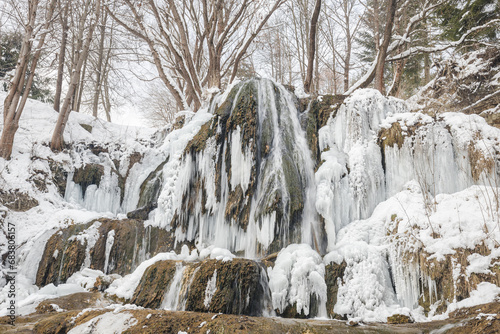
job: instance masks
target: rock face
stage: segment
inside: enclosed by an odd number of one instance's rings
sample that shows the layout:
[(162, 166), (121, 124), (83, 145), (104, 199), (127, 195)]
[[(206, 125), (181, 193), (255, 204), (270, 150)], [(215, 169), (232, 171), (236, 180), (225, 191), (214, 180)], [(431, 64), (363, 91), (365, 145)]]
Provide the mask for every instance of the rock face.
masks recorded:
[[(307, 143), (305, 133), (300, 124), (296, 98), (284, 88), (266, 80), (251, 80), (233, 88), (226, 100), (212, 105), (214, 116), (203, 126), (186, 147), (183, 155), (182, 180), (190, 180), (179, 187), (183, 190), (178, 208), (165, 208), (159, 205), (159, 220), (163, 220), (176, 231), (178, 238), (192, 241), (202, 239), (207, 244), (211, 244), (250, 256), (270, 254), (293, 242), (311, 242), (319, 233), (320, 228), (316, 222), (311, 193), (314, 165)], [(315, 240), (318, 247), (323, 247), (322, 240)]]
[(264, 267), (255, 261), (244, 259), (234, 259), (230, 261), (210, 260), (194, 263), (187, 263), (172, 261), (160, 261), (147, 268), (135, 292), (131, 302), (144, 307), (176, 310), (260, 316), (269, 311), (270, 296), (268, 291), (267, 280)]
[(74, 273), (86, 267), (103, 271), (105, 274), (116, 273), (122, 275), (130, 273), (145, 259), (160, 252), (166, 252), (174, 249), (174, 239), (167, 231), (153, 227), (145, 228), (143, 222), (139, 220), (117, 220), (101, 219), (84, 225), (72, 225), (55, 233), (48, 241), (45, 247), (44, 254), (40, 263), (36, 278), (36, 285), (42, 286), (52, 283), (56, 284), (63, 283)]
[(316, 167), (321, 161), (321, 152), (319, 146), (318, 132), (321, 127), (325, 126), (332, 113), (334, 118), (338, 109), (346, 97), (342, 95), (324, 95), (319, 99), (315, 99), (311, 101), (308, 99), (299, 101), (301, 105), (307, 104), (304, 110), (308, 110), (305, 121), (305, 125), (308, 143), (310, 149), (313, 157), (316, 161)]
[(22, 212), (27, 211), (39, 205), (38, 201), (27, 194), (22, 192), (18, 190), (10, 191), (6, 191), (0, 190), (0, 205), (3, 205), (8, 208), (14, 211), (20, 211)]
[(466, 249), (460, 248), (455, 250), (455, 254), (448, 255), (443, 259), (432, 258), (422, 249), (402, 255), (403, 260), (409, 268), (408, 269), (418, 284), (414, 285), (414, 295), (419, 296), (418, 301), (418, 305), (422, 306), (426, 313), (430, 311), (432, 306), (436, 307), (436, 313), (440, 313), (444, 312), (449, 304), (470, 297), (471, 291), (476, 290), (479, 284), (483, 282), (488, 282), (500, 286), (500, 268), (493, 256), (483, 273), (469, 272), (468, 269), (474, 259), (487, 258), (491, 253), (490, 249), (483, 244), (477, 245), (475, 249)]
[(337, 264), (333, 262), (325, 266), (325, 282), (327, 286), (327, 303), (326, 303), (328, 315), (329, 317), (337, 319), (345, 319), (340, 315), (338, 315), (333, 312), (334, 307), (337, 301), (337, 296), (339, 285), (339, 280), (342, 280), (347, 265), (344, 260), (341, 264)]

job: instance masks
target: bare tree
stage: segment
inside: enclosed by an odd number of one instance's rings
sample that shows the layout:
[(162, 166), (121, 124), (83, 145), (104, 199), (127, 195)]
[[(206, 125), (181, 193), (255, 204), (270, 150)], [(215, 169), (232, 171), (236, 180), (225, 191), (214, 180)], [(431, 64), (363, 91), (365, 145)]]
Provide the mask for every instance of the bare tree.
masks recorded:
[[(325, 41), (331, 49), (333, 62), (335, 63), (337, 58), (339, 59), (338, 63), (343, 75), (343, 80), (344, 92), (348, 90), (350, 82), (350, 75), (352, 68), (352, 56), (355, 39), (358, 35), (359, 29), (364, 15), (361, 7), (359, 1), (355, 0), (333, 0), (325, 3), (325, 16), (328, 18), (325, 22), (325, 27), (322, 34), (326, 36)], [(339, 28), (343, 33), (338, 42), (338, 46), (335, 48), (335, 37), (340, 37)]]
[(68, 35), (68, 18), (70, 5), (68, 0), (64, 2), (64, 8), (61, 8), (61, 0), (58, 3), (60, 13), (59, 18), (60, 16), (61, 32), (62, 30), (61, 38), (60, 49), (58, 57), (58, 69), (57, 76), (56, 89), (54, 99), (54, 110), (59, 112), (60, 108), (60, 102), (62, 90), (63, 77), (64, 73), (64, 68), (66, 56), (66, 51)]
[(389, 0), (387, 7), (386, 19), (382, 44), (380, 46), (377, 54), (375, 76), (375, 88), (381, 92), (381, 93), (385, 93), (384, 78), (384, 74), (385, 64), (387, 56), (387, 51), (391, 40), (394, 23), (394, 19), (396, 11), (397, 4), (397, 0)]
[[(51, 25), (56, 5), (56, 0), (51, 0), (46, 3), (44, 19), (41, 23), (37, 22), (37, 12), (39, 12), (39, 0), (32, 0), (28, 2), (27, 20), (24, 26), (25, 32), (13, 80), (12, 79), (8, 94), (4, 102), (4, 126), (0, 140), (0, 156), (6, 159), (10, 159), (12, 152), (13, 143), (15, 134), (19, 126), (19, 121), (32, 86), (38, 62), (40, 58), (45, 39)], [(34, 41), (38, 36), (38, 40), (35, 50), (32, 49)]]
[(87, 58), (94, 31), (99, 21), (101, 9), (101, 4), (100, 0), (85, 0), (83, 11), (79, 19), (79, 28), (76, 47), (77, 61), (72, 71), (69, 86), (59, 114), (55, 129), (54, 130), (51, 142), (51, 149), (57, 151), (62, 150), (64, 145), (63, 134), (67, 122), (72, 108), (72, 100), (74, 99), (81, 77), (82, 68)]
[(203, 89), (212, 87), (221, 88), (222, 78), (228, 78), (229, 83), (236, 77), (239, 66), (251, 44), (274, 12), (285, 0), (274, 0), (270, 5), (267, 1), (233, 0), (226, 1), (218, 0), (187, 0), (183, 1), (169, 0), (162, 3), (150, 0), (139, 3), (128, 0), (122, 0), (123, 10), (112, 11), (107, 7), (109, 14), (122, 26), (131, 33), (145, 42), (150, 50), (152, 57), (160, 78), (168, 89), (179, 107), (183, 109), (192, 107), (195, 111), (201, 106)]
[(304, 83), (304, 89), (306, 93), (310, 92), (313, 76), (315, 55), (316, 51), (316, 42), (317, 28), (319, 16), (321, 10), (321, 6), (322, 0), (316, 0), (316, 1), (312, 17), (311, 16), (310, 30), (308, 52), (308, 59), (307, 72), (306, 77)]

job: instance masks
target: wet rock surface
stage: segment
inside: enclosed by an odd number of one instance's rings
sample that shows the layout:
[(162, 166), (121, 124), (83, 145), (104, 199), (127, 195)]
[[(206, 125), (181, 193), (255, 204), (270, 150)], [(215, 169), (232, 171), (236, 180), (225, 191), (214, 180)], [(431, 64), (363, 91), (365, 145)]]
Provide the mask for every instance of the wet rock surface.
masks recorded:
[(171, 234), (165, 230), (152, 227), (144, 227), (143, 221), (131, 219), (122, 220), (100, 219), (90, 223), (70, 226), (54, 233), (45, 246), (44, 254), (38, 268), (36, 283), (40, 287), (52, 283), (56, 284), (63, 283), (74, 273), (82, 269), (86, 258), (90, 268), (100, 270), (107, 274), (114, 273), (124, 275), (133, 271), (142, 261), (159, 253), (174, 250), (174, 240)]
[[(145, 271), (130, 303), (149, 308), (159, 308), (166, 303), (178, 305), (187, 311), (208, 312), (229, 314), (262, 315), (266, 310), (266, 303), (270, 303), (269, 296), (266, 292), (261, 282), (263, 278), (265, 268), (257, 262), (245, 259), (234, 259), (230, 261), (212, 260), (205, 260), (201, 262), (185, 263), (178, 261), (160, 261), (152, 265)], [(183, 270), (179, 288), (174, 297), (176, 301), (165, 301), (167, 293), (172, 288), (173, 278), (178, 270)]]

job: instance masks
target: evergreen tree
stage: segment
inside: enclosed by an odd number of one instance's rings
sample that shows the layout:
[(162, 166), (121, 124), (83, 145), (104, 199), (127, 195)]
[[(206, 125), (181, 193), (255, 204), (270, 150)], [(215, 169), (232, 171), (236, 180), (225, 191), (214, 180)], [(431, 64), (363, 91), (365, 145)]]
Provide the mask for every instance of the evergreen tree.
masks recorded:
[[(500, 19), (500, 3), (496, 0), (453, 0), (442, 7), (437, 16), (443, 29), (443, 38), (454, 41), (459, 40), (464, 33), (476, 26), (482, 25), (493, 19)], [(485, 39), (490, 42), (497, 40), (496, 31), (495, 27), (483, 30), (474, 35), (475, 39)]]

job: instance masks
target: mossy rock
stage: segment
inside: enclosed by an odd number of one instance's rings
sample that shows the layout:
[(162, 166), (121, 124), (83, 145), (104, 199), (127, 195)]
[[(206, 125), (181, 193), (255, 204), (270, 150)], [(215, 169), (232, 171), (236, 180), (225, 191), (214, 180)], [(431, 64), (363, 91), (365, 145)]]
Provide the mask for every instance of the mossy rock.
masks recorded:
[(139, 284), (136, 289), (130, 302), (134, 304), (148, 308), (158, 308), (162, 305), (164, 297), (176, 270), (176, 261), (159, 261), (147, 268), (143, 275)]
[(83, 128), (90, 133), (92, 133), (92, 131), (93, 127), (91, 125), (80, 123), (79, 125)]
[(36, 308), (36, 313), (42, 314), (56, 312), (53, 305), (57, 305), (61, 310), (65, 311), (69, 311), (86, 309), (92, 307), (96, 307), (98, 304), (102, 306), (107, 303), (112, 305), (112, 301), (105, 298), (101, 293), (97, 292), (80, 292), (42, 301)]
[(341, 95), (323, 95), (321, 100), (315, 99), (311, 101), (309, 98), (300, 100), (299, 105), (301, 109), (306, 110), (309, 106), (309, 111), (307, 115), (306, 124), (306, 135), (308, 144), (317, 165), (320, 162), (321, 154), (318, 143), (318, 132), (321, 127), (325, 126), (333, 112), (334, 117), (337, 111), (347, 96)]
[[(147, 254), (153, 256), (161, 252), (166, 252), (174, 250), (174, 237), (171, 233), (163, 229), (149, 226), (145, 229), (143, 221), (132, 219), (119, 220), (105, 219), (100, 219), (86, 224), (72, 225), (56, 232), (49, 239), (45, 247), (43, 256), (38, 269), (36, 281), (37, 286), (44, 286), (51, 283), (57, 284), (63, 283), (74, 273), (81, 270), (86, 256), (87, 245), (71, 237), (83, 232), (96, 222), (100, 223), (98, 230), (98, 238), (93, 248), (89, 250), (90, 260), (90, 268), (102, 271), (109, 274), (115, 273), (123, 276), (130, 273), (137, 267)], [(108, 267), (104, 269), (106, 254), (106, 245), (109, 231), (115, 231), (114, 241), (109, 254)], [(175, 248), (178, 252), (184, 243), (179, 243)]]
[(73, 182), (81, 186), (82, 194), (84, 198), (87, 187), (91, 185), (95, 185), (99, 187), (101, 179), (104, 174), (104, 166), (97, 164), (88, 164), (84, 166), (75, 170), (73, 177)]
[(399, 122), (393, 122), (391, 127), (380, 130), (379, 136), (379, 142), (384, 149), (386, 146), (393, 147), (397, 145), (400, 150), (404, 143), (405, 137), (402, 132), (403, 132), (401, 126)]
[(412, 323), (413, 321), (410, 317), (405, 315), (399, 314), (395, 314), (393, 315), (388, 317), (387, 319), (387, 323), (390, 324), (403, 324)]
[(333, 262), (325, 266), (325, 282), (327, 286), (327, 300), (326, 304), (328, 316), (332, 318), (341, 320), (345, 320), (343, 316), (337, 314), (333, 312), (334, 307), (337, 302), (337, 296), (339, 285), (339, 281), (342, 282), (347, 265), (345, 261), (342, 261), (339, 265)]
[(155, 170), (151, 172), (141, 185), (139, 199), (138, 204), (138, 208), (151, 206), (156, 204), (161, 191), (162, 181), (162, 173), (164, 165), (169, 161), (169, 157), (166, 160), (159, 164)]
[(81, 269), (85, 256), (86, 244), (81, 244), (79, 240), (73, 239), (70, 240), (71, 236), (76, 235), (91, 226), (92, 222), (87, 224), (72, 225), (55, 233), (50, 237), (45, 246), (44, 253), (39, 264), (36, 277), (36, 285), (40, 287), (53, 283), (56, 284), (63, 283), (75, 272)]
[(52, 181), (57, 188), (58, 191), (61, 196), (64, 197), (66, 189), (67, 179), (68, 173), (64, 168), (61, 163), (55, 161), (51, 159), (48, 159), (49, 167), (51, 171), (52, 175)]
[[(186, 310), (190, 311), (232, 314), (243, 314), (261, 316), (264, 309), (264, 303), (265, 293), (260, 283), (262, 267), (255, 261), (244, 259), (234, 259), (226, 262), (215, 260), (207, 260), (202, 262), (197, 270), (195, 271), (192, 283), (187, 294), (186, 306)], [(217, 269), (216, 286), (217, 288), (207, 308), (204, 303), (204, 297), (208, 282), (213, 276)]]
[(215, 132), (217, 128), (217, 121), (214, 119), (209, 120), (209, 121), (202, 125), (199, 131), (188, 143), (184, 151), (184, 155), (197, 153), (205, 149), (207, 140), (211, 137), (215, 135)]

